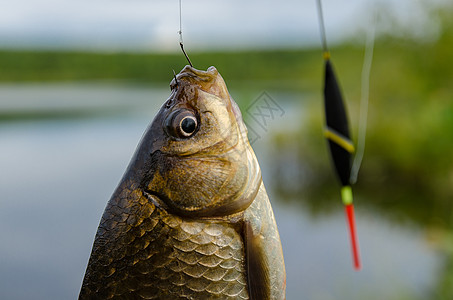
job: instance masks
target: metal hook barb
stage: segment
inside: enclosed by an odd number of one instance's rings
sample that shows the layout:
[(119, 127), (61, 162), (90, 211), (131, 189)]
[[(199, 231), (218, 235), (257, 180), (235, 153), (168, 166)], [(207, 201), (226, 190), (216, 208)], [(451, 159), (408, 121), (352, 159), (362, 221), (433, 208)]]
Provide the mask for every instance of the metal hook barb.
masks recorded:
[(173, 70), (174, 77), (176, 84), (176, 86), (180, 86), (179, 85), (176, 75), (174, 68)]
[(186, 58), (190, 66), (193, 67), (192, 63), (190, 59), (184, 49), (183, 43), (181, 42), (180, 41), (180, 46), (182, 51)]

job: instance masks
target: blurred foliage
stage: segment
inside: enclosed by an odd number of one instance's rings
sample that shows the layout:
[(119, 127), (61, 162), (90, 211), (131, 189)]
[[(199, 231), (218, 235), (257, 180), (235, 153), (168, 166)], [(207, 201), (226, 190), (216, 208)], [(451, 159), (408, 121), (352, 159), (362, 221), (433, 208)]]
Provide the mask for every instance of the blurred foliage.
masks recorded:
[[(51, 52), (18, 50), (14, 51), (2, 50), (0, 54), (0, 81), (6, 82), (29, 81), (68, 81), (91, 80), (121, 80), (139, 82), (145, 82), (151, 84), (168, 84), (173, 76), (172, 69), (178, 72), (187, 63), (183, 55), (179, 53), (171, 54), (123, 53), (68, 52), (58, 51)], [(287, 80), (300, 83), (292, 87), (301, 89), (310, 87), (313, 79), (310, 69), (314, 69), (319, 55), (318, 50), (282, 50), (278, 51), (261, 51), (189, 53), (194, 66), (199, 69), (205, 69), (214, 64), (227, 81), (243, 82), (248, 84), (254, 82), (272, 81), (276, 87), (280, 86), (277, 81), (283, 82)], [(305, 85), (300, 84), (302, 78)]]

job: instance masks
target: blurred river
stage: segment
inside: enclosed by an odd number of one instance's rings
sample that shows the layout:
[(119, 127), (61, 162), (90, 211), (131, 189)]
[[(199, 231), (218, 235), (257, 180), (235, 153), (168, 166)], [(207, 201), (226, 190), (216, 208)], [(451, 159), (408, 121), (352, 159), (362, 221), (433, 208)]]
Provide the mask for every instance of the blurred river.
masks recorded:
[[(169, 94), (169, 87), (145, 88), (141, 86), (107, 83), (103, 84), (80, 83), (72, 84), (0, 85), (0, 182), (0, 299), (76, 299), (78, 294), (97, 227), (105, 205), (121, 177), (143, 132)], [(252, 100), (274, 99), (280, 111), (263, 127), (258, 119), (248, 118), (249, 126), (256, 135), (253, 144), (261, 166), (264, 180), (273, 206), (282, 240), (287, 271), (287, 299), (310, 299), (314, 300), (353, 299), (429, 299), (441, 276), (443, 259), (438, 250), (428, 242), (424, 230), (412, 222), (395, 223), (369, 208), (361, 208), (361, 198), (356, 199), (356, 215), (364, 269), (359, 272), (353, 271), (346, 228), (340, 198), (336, 209), (320, 207), (315, 215), (307, 207), (307, 201), (313, 206), (322, 199), (308, 198), (302, 193), (284, 201), (275, 186), (277, 155), (285, 156), (288, 166), (278, 168), (278, 176), (282, 176), (287, 186), (296, 186), (300, 184), (291, 167), (292, 152), (281, 152), (272, 141), (272, 135), (286, 133), (288, 127), (301, 126), (304, 121), (303, 109), (306, 104), (302, 94), (267, 91), (267, 95), (251, 91)], [(242, 94), (233, 90), (232, 94), (238, 101)], [(331, 168), (327, 159), (325, 168)], [(244, 115), (247, 108), (241, 105)]]

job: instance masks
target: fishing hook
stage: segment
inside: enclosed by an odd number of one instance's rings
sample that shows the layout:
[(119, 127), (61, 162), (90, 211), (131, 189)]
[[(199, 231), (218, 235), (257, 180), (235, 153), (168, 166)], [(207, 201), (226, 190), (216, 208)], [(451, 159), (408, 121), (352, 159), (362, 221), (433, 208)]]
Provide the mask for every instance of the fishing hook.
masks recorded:
[(174, 77), (176, 84), (177, 88), (179, 85), (176, 75), (174, 68), (173, 70)]
[(180, 41), (180, 46), (182, 51), (186, 58), (190, 66), (193, 67), (192, 62), (191, 63), (190, 59), (184, 49), (183, 43), (181, 42)]

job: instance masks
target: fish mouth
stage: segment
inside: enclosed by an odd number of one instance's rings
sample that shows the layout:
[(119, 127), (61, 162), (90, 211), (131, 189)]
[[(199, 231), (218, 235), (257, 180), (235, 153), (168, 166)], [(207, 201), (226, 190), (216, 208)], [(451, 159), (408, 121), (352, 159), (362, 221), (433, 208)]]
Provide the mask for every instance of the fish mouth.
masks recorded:
[[(229, 107), (238, 122), (242, 122), (242, 115), (238, 106), (231, 96), (228, 92), (226, 85), (218, 71), (214, 66), (210, 66), (206, 71), (200, 70), (194, 68), (187, 64), (180, 72), (180, 73), (175, 76), (170, 83), (172, 90), (178, 87), (181, 81), (190, 84), (194, 84), (206, 92), (214, 94), (220, 98), (229, 100)], [(222, 82), (216, 82), (220, 80)]]
[(194, 68), (187, 64), (172, 80), (170, 83), (171, 90), (178, 87), (181, 81), (198, 85), (200, 87), (204, 86), (211, 81), (215, 81), (215, 80), (219, 73), (214, 66), (209, 67), (206, 71), (200, 70)]

